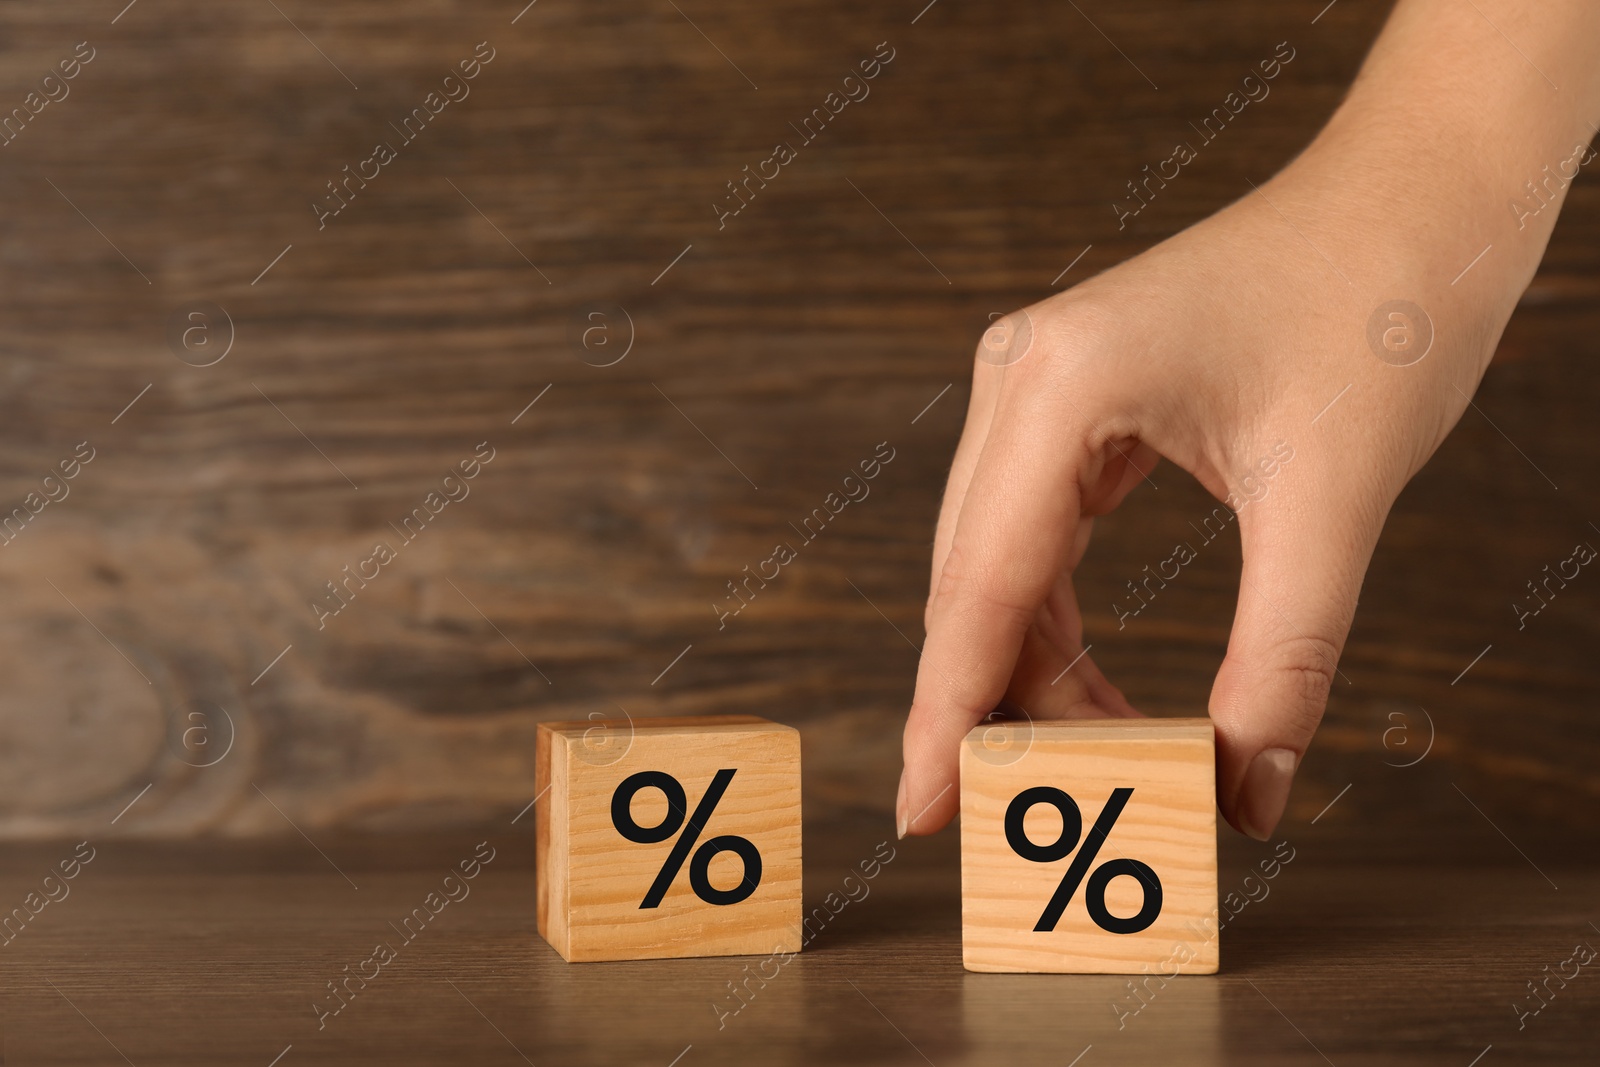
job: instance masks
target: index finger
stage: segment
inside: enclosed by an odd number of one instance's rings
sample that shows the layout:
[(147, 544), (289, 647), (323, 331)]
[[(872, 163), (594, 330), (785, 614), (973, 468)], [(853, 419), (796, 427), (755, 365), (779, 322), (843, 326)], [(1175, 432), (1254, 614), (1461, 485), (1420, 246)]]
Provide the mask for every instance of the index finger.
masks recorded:
[(947, 824), (959, 808), (958, 756), (963, 737), (1003, 699), (1028, 629), (1066, 561), (1079, 519), (1082, 480), (1091, 452), (1040, 391), (1013, 391), (1001, 398), (961, 508), (931, 606), (928, 629), (903, 742), (905, 764), (896, 808), (899, 833), (932, 833)]

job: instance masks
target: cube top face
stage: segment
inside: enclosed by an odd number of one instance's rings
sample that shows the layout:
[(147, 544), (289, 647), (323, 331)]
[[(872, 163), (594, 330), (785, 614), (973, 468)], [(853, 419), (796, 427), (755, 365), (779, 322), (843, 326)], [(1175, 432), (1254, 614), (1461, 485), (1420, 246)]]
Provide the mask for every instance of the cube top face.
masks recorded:
[(969, 733), (961, 754), (961, 827), (964, 963), (968, 970), (1079, 973), (1214, 974), (1218, 965), (1214, 727), (1203, 719), (1111, 719), (982, 724)]
[(748, 715), (541, 724), (538, 734), (537, 894), (540, 932), (569, 962), (770, 953), (799, 950), (801, 911), (800, 735), (794, 729)]

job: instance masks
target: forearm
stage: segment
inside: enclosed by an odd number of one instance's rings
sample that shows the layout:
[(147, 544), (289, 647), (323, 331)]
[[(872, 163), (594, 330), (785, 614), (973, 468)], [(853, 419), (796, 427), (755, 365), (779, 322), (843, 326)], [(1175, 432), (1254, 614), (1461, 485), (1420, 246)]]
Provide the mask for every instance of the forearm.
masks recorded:
[(1410, 272), (1456, 271), (1491, 243), (1494, 249), (1459, 283), (1479, 299), (1493, 300), (1507, 316), (1538, 265), (1566, 192), (1581, 165), (1594, 157), (1587, 147), (1600, 120), (1600, 2), (1582, 0), (1401, 0), (1341, 108), (1297, 164), (1329, 175), (1324, 208), (1371, 224), (1365, 262), (1350, 265), (1379, 285), (1389, 279), (1397, 260)]

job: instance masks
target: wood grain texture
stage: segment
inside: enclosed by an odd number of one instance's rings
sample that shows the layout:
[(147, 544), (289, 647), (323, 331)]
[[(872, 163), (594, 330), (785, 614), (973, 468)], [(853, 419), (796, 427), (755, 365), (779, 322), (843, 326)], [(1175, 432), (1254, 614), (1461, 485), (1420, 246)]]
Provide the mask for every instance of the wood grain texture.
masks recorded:
[[(1079, 973), (1212, 974), (1219, 968), (1214, 730), (1209, 718), (1153, 720), (1124, 719), (980, 725), (967, 736), (961, 755), (962, 939), (964, 965), (968, 970)], [(1079, 873), (1080, 883), (1050, 923), (1042, 917), (1083, 848), (1096, 858)], [(1142, 928), (1117, 933), (1102, 928), (1094, 917), (1090, 900), (1102, 901), (1111, 919), (1142, 918)], [(1090, 844), (1094, 829), (1117, 790), (1130, 789), (1107, 834)], [(1149, 870), (1114, 876), (1096, 890), (1096, 871), (1105, 864), (1133, 860)], [(1040, 850), (1035, 856), (1022, 856), (1011, 836), (1013, 809), (1022, 814), (1023, 845)]]
[[(939, 496), (962, 421), (972, 351), (991, 314), (1025, 305), (1138, 252), (1236, 199), (1294, 155), (1336, 105), (1386, 12), (1383, 4), (1304, 2), (949, 3), (872, 6), (829, 0), (562, 3), (457, 3), (429, 0), (203, 5), (143, 0), (134, 6), (66, 0), (0, 7), (0, 103), (8, 107), (83, 39), (98, 50), (71, 87), (0, 154), (0, 513), (7, 513), (85, 439), (98, 455), (0, 556), (0, 835), (7, 839), (417, 831), (512, 817), (532, 801), (536, 724), (590, 715), (758, 713), (804, 730), (806, 804), (816, 818), (870, 813), (889, 827)], [(1525, 849), (1538, 831), (1596, 851), (1600, 745), (1594, 717), (1600, 586), (1584, 576), (1522, 631), (1509, 605), (1600, 518), (1593, 412), (1600, 403), (1600, 186), (1580, 176), (1538, 275), (1463, 423), (1395, 505), (1369, 575), (1324, 726), (1301, 767), (1289, 814), (1308, 820), (1355, 782), (1321, 821), (1370, 830), (1362, 848), (1400, 851), (1416, 829), (1472, 841), (1487, 827), (1464, 793)], [(1233, 618), (1240, 559), (1230, 530), (1122, 630), (1111, 606), (1215, 505), (1192, 480), (1164, 466), (1105, 517), (1075, 578), (1096, 662), (1142, 711), (1189, 715), (1204, 706)], [(1124, 230), (1110, 205), (1283, 39), (1299, 52), (1271, 89)], [(712, 202), (882, 40), (898, 50), (864, 102), (853, 104), (724, 230)], [(322, 231), (309, 205), (484, 40), (497, 58)], [(497, 458), (323, 630), (310, 605), (486, 439)], [(886, 439), (897, 458), (725, 628), (714, 606)], [(229, 356), (207, 368), (174, 358), (167, 323), (200, 299), (225, 308), (237, 336)], [(593, 301), (624, 306), (636, 341), (621, 363), (593, 367), (570, 337), (575, 315)]]
[[(1385, 4), (1151, 0), (864, 6), (839, 0), (646, 0), (224, 4), (57, 2), (0, 6), (0, 105), (7, 109), (84, 39), (98, 55), (0, 157), (0, 514), (88, 440), (97, 455), (0, 555), (0, 909), (17, 908), (87, 838), (97, 858), (0, 951), (3, 1052), (22, 1063), (388, 1064), (1024, 1064), (1190, 1063), (1466, 1066), (1582, 1062), (1592, 1055), (1596, 992), (1587, 973), (1520, 1030), (1511, 1005), (1590, 932), (1599, 884), (1598, 586), (1578, 580), (1522, 631), (1509, 605), (1600, 518), (1593, 413), (1600, 404), (1600, 189), (1580, 175), (1540, 270), (1462, 424), (1391, 510), (1324, 723), (1304, 762), (1282, 829), (1298, 858), (1263, 883), (1270, 851), (1224, 831), (1220, 875), (1229, 954), (1218, 976), (1175, 979), (1142, 1001), (1121, 976), (975, 974), (961, 969), (957, 836), (904, 843), (869, 884), (860, 869), (890, 837), (901, 728), (918, 660), (932, 526), (965, 406), (972, 349), (990, 320), (1144, 250), (1248, 192), (1301, 149), (1338, 102), (1385, 14)], [(807, 915), (838, 912), (772, 980), (757, 957), (569, 965), (536, 934), (533, 801), (537, 724), (590, 716), (751, 713), (803, 729)], [(1163, 466), (1106, 517), (1075, 579), (1096, 661), (1139, 709), (1195, 715), (1223, 655), (1238, 585), (1238, 541), (1222, 536), (1124, 630), (1111, 605), (1215, 504), (1193, 481)], [(1282, 39), (1299, 51), (1273, 88), (1123, 230), (1110, 205)], [(713, 200), (883, 40), (899, 51), (873, 87), (723, 230)], [(498, 51), (471, 88), (322, 231), (309, 205), (483, 40)], [(323, 630), (309, 604), (487, 439), (497, 458)], [(324, 1029), (312, 1007), (487, 837), (500, 855)], [(897, 451), (879, 477), (722, 629), (714, 606), (885, 440)], [(232, 318), (234, 348), (210, 368), (174, 357), (168, 322), (204, 299)], [(626, 308), (635, 344), (622, 362), (598, 368), (571, 332), (595, 301)]]
[[(49, 905), (1, 954), (0, 1021), (7, 1061), (56, 1067), (135, 1063), (267, 1064), (292, 1045), (278, 1065), (524, 1064), (701, 1064), (969, 1065), (1067, 1063), (1093, 1045), (1078, 1065), (1191, 1064), (1222, 1067), (1463, 1067), (1492, 1044), (1480, 1067), (1587, 1063), (1600, 996), (1589, 967), (1520, 1029), (1513, 1005), (1529, 996), (1525, 983), (1600, 938), (1588, 925), (1600, 882), (1586, 857), (1535, 854), (1561, 889), (1553, 890), (1485, 824), (1472, 852), (1453, 852), (1427, 831), (1399, 831), (1409, 853), (1397, 863), (1342, 852), (1354, 835), (1341, 824), (1292, 818), (1281, 831), (1294, 856), (1228, 924), (1225, 966), (1219, 974), (1156, 981), (1121, 975), (977, 974), (961, 968), (959, 858), (954, 836), (896, 843), (880, 818), (823, 824), (809, 834), (805, 898), (808, 915), (835, 893), (851, 901), (781, 969), (763, 956), (569, 965), (535, 933), (532, 912), (534, 842), (525, 819), (513, 826), (507, 817), (466, 834), (355, 838), (322, 834), (316, 843), (360, 888), (355, 890), (303, 840), (167, 844), (101, 840), (64, 900)], [(496, 856), (399, 956), (320, 1029), (314, 1005), (329, 1000), (326, 984), (363, 960), (484, 839)], [(0, 904), (16, 904), (76, 848), (74, 841), (8, 848), (0, 858)], [(1230, 836), (1223, 849), (1220, 882), (1230, 893), (1255, 877), (1274, 848)], [(858, 862), (880, 854), (889, 860), (866, 882)]]
[[(754, 716), (643, 718), (607, 726), (585, 721), (540, 724), (539, 739), (539, 873), (536, 889), (539, 933), (569, 962), (799, 952), (801, 945), (802, 824), (799, 732)], [(623, 832), (614, 797), (627, 795), (636, 841)], [(711, 811), (699, 831), (689, 829), (709, 795)], [(651, 894), (669, 874), (675, 858), (678, 870), (653, 901)], [(705, 886), (694, 886), (703, 854)], [(679, 854), (680, 841), (696, 843)]]

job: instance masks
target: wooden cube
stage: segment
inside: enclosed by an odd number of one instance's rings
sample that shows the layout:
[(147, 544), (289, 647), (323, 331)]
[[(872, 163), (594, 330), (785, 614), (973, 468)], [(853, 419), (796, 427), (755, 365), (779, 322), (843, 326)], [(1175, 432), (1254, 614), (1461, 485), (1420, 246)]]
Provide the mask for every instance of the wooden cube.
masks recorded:
[(747, 715), (542, 723), (536, 741), (537, 926), (540, 933), (568, 962), (798, 952), (801, 946), (801, 820), (799, 735), (795, 729)]
[(961, 754), (961, 817), (963, 962), (968, 971), (1193, 974), (1216, 972), (1218, 966), (1217, 871), (1213, 725), (1210, 719), (1129, 719), (986, 723), (969, 732)]

